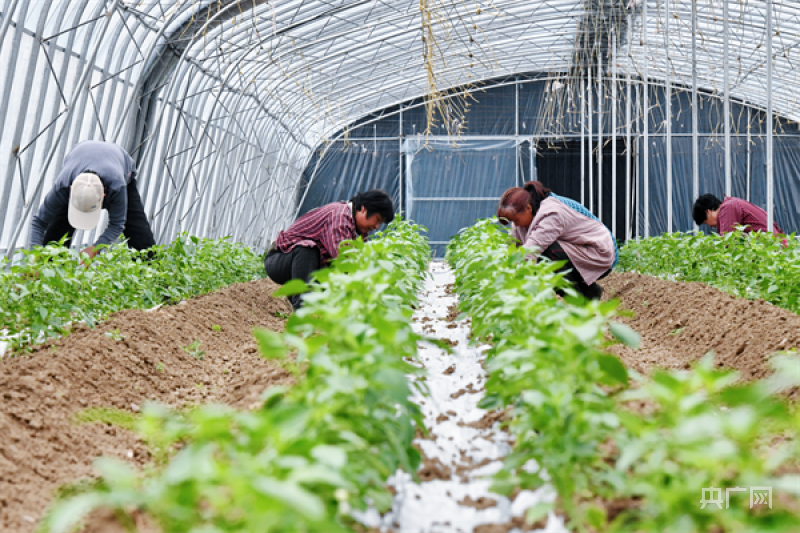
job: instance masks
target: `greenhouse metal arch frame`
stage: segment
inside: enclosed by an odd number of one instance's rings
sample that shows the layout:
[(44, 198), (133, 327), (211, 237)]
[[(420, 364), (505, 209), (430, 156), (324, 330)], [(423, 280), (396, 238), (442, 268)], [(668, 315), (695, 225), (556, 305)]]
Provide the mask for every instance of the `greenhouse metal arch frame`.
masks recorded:
[[(564, 0), (473, 2), (363, 0), (359, 1), (214, 2), (4, 0), (0, 9), (0, 116), (5, 127), (0, 135), (0, 247), (9, 256), (25, 242), (31, 217), (49, 188), (68, 149), (81, 140), (92, 138), (118, 142), (136, 158), (142, 196), (159, 242), (169, 241), (179, 230), (210, 237), (228, 235), (263, 249), (302, 207), (298, 199), (313, 192), (303, 173), (320, 145), (336, 138), (348, 124), (374, 123), (377, 111), (402, 104), (407, 109), (432, 92), (477, 85), (480, 80), (502, 79), (518, 88), (518, 77), (534, 71), (569, 86), (564, 104), (539, 113), (541, 117), (583, 117), (581, 138), (601, 147), (588, 167), (602, 173), (604, 146), (619, 139), (609, 129), (642, 138), (637, 160), (644, 174), (650, 173), (650, 137), (678, 138), (687, 132), (671, 132), (674, 120), (663, 120), (663, 132), (651, 131), (651, 96), (691, 90), (686, 109), (698, 109), (698, 94), (712, 93), (721, 103), (717, 134), (722, 139), (724, 183), (718, 195), (736, 192), (736, 174), (731, 142), (744, 135), (733, 109), (749, 109), (773, 127), (764, 128), (765, 206), (771, 219), (775, 216), (774, 137), (794, 133), (800, 113), (795, 87), (800, 86), (794, 57), (800, 50), (800, 5), (793, 1), (629, 0)], [(650, 192), (654, 180), (639, 178), (643, 203), (636, 203), (639, 235), (682, 228), (673, 221), (673, 200), (688, 201), (673, 186), (699, 194), (698, 126), (692, 127), (693, 170), (675, 176), (671, 142), (665, 142), (662, 186)], [(792, 183), (780, 183), (779, 213), (797, 227), (797, 175)], [(543, 120), (530, 139), (568, 139), (571, 131), (543, 128)], [(663, 117), (685, 114), (669, 97), (656, 102)], [(422, 36), (436, 37), (441, 53), (432, 57), (422, 54)], [(76, 246), (91, 242), (97, 232), (78, 232)], [(608, 104), (608, 100), (640, 103), (641, 111)], [(659, 209), (666, 213), (663, 228), (650, 219)], [(423, 13), (436, 15), (433, 27), (423, 25)], [(662, 92), (640, 91), (656, 83)], [(465, 130), (457, 139), (476, 134)]]

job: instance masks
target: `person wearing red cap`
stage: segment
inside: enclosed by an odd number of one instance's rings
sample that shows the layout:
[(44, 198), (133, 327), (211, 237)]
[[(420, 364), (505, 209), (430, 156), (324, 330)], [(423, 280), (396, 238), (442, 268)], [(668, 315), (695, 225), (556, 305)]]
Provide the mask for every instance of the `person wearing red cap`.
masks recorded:
[(28, 244), (28, 248), (58, 241), (67, 234), (65, 245), (69, 246), (76, 229), (90, 230), (98, 226), (102, 209), (108, 209), (108, 226), (94, 244), (82, 250), (92, 258), (99, 252), (99, 245), (110, 245), (124, 232), (130, 247), (140, 251), (155, 246), (155, 240), (144, 210), (144, 206), (136, 186), (136, 171), (134, 161), (127, 152), (114, 143), (99, 141), (85, 141), (76, 145), (68, 154), (51, 190), (46, 196), (37, 214), (33, 217)]

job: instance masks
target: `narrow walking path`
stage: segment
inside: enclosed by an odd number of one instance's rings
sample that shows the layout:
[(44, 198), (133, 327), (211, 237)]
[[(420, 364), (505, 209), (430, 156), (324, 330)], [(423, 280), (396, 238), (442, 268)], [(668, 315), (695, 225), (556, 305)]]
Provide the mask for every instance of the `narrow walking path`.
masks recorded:
[[(522, 524), (525, 510), (538, 502), (555, 499), (555, 493), (549, 486), (536, 491), (521, 491), (513, 501), (489, 491), (491, 483), (490, 476), (501, 468), (501, 459), (510, 449), (508, 433), (499, 429), (500, 415), (476, 407), (484, 394), (485, 373), (482, 363), (485, 357), (479, 349), (469, 345), (469, 319), (457, 321), (456, 296), (451, 293), (454, 276), (446, 264), (434, 261), (430, 268), (431, 276), (420, 295), (419, 308), (414, 317), (414, 331), (445, 341), (453, 347), (451, 355), (429, 343), (421, 343), (419, 353), (421, 362), (427, 370), (426, 384), (430, 390), (427, 397), (418, 396), (415, 400), (422, 408), (430, 435), (416, 440), (424, 455), (423, 464), (418, 474), (420, 484), (412, 482), (410, 474), (399, 472), (388, 481), (397, 490), (392, 509), (377, 522), (377, 515), (370, 525), (396, 533), (487, 533), (513, 531)], [(558, 518), (551, 516), (544, 531), (553, 533), (566, 531)]]

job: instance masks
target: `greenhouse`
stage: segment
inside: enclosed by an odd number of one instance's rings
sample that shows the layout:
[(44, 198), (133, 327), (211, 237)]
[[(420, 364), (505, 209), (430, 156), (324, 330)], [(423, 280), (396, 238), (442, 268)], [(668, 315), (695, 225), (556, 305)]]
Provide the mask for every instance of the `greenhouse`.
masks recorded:
[(0, 5), (0, 473), (0, 532), (77, 531), (327, 533), (800, 532), (800, 316), (800, 2), (791, 0), (1, 0)]

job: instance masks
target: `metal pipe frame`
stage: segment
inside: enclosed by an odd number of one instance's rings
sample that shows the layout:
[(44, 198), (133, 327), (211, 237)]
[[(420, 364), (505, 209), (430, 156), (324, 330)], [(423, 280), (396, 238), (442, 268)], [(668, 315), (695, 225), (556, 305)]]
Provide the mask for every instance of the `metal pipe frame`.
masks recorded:
[[(44, 0), (33, 17), (27, 3), (5, 0), (0, 18), (0, 42), (5, 50), (20, 49), (19, 42), (37, 42), (29, 55), (8, 54), (3, 70), (24, 74), (4, 77), (0, 114), (6, 127), (0, 135), (0, 145), (13, 151), (0, 165), (0, 220), (4, 220), (0, 243), (12, 257), (23, 228), (57, 171), (52, 161), (62, 159), (67, 149), (84, 138), (102, 138), (120, 143), (138, 160), (140, 189), (160, 240), (182, 230), (214, 236), (228, 231), (248, 242), (262, 242), (292, 216), (298, 206), (294, 194), (316, 145), (359, 118), (405, 101), (411, 109), (426, 90), (426, 74), (413, 54), (419, 34), (419, 11), (401, 3), (364, 0), (339, 5), (290, 0), (277, 4), (262, 0), (185, 3), (164, 14), (160, 1), (133, 6), (114, 0), (101, 2)], [(800, 80), (791, 52), (800, 47), (800, 4), (786, 0), (766, 0), (768, 23), (757, 8), (731, 20), (727, 3), (723, 1), (723, 18), (695, 0), (668, 0), (663, 14), (665, 43), (649, 42), (647, 29), (656, 21), (648, 13), (648, 1), (628, 11), (628, 56), (624, 65), (617, 65), (615, 44), (605, 60), (602, 48), (596, 48), (597, 109), (594, 104), (593, 64), (588, 69), (588, 86), (582, 88), (581, 141), (589, 143), (589, 207), (594, 210), (594, 162), (591, 157), (596, 142), (598, 183), (597, 212), (603, 213), (604, 63), (611, 60), (611, 144), (616, 154), (618, 67), (626, 78), (626, 150), (634, 153), (633, 120), (644, 129), (636, 164), (642, 164), (644, 232), (650, 234), (649, 140), (663, 133), (650, 131), (650, 86), (666, 87), (668, 231), (673, 229), (671, 148), (672, 130), (672, 93), (674, 86), (692, 86), (693, 194), (699, 193), (698, 92), (724, 89), (726, 192), (731, 192), (731, 140), (751, 133), (731, 130), (731, 101), (767, 112), (798, 121), (800, 105), (793, 92)], [(443, 47), (438, 73), (449, 89), (470, 82), (506, 78), (494, 86), (515, 84), (515, 136), (520, 137), (519, 84), (527, 82), (524, 72), (549, 72), (562, 79), (569, 70), (578, 20), (588, 12), (583, 5), (565, 0), (502, 0), (493, 3), (501, 17), (486, 11), (478, 17), (457, 7), (443, 14), (475, 23), (480, 33), (459, 22)], [(734, 58), (729, 49), (730, 37), (745, 42), (769, 39), (767, 59), (753, 53)], [(459, 40), (473, 36), (486, 53), (467, 69)], [(773, 131), (772, 125), (767, 133), (768, 213), (773, 217)], [(635, 118), (628, 113), (634, 76), (644, 91), (641, 113)], [(772, 50), (772, 3), (780, 5), (781, 45)], [(692, 28), (672, 27), (671, 19), (691, 14)], [(642, 40), (634, 48), (631, 25), (642, 19)], [(83, 244), (97, 234), (79, 232), (73, 242)], [(27, 114), (11, 107), (12, 95), (24, 104)], [(626, 167), (626, 188), (633, 184), (631, 161)], [(532, 177), (535, 139), (530, 136)], [(623, 34), (612, 33), (612, 42), (620, 42)], [(592, 116), (598, 112), (597, 138)], [(616, 194), (611, 209), (616, 224)], [(588, 16), (606, 17), (600, 9)], [(492, 52), (480, 40), (485, 34)]]

